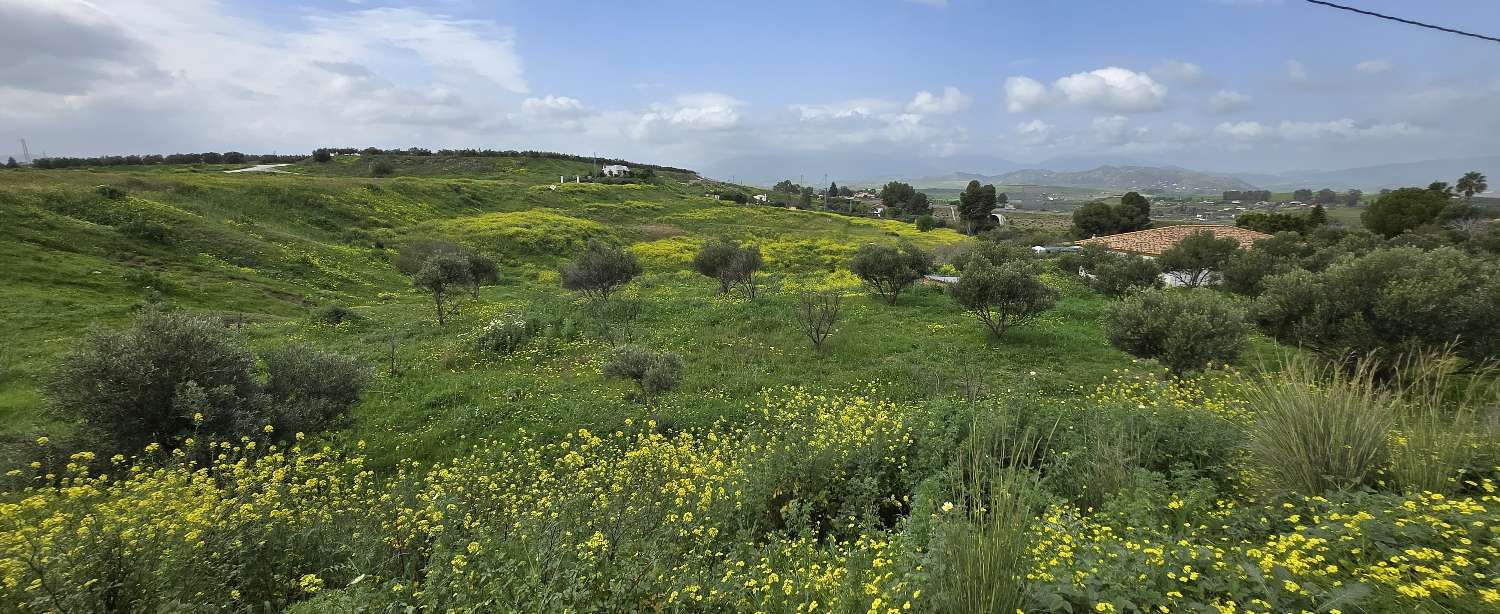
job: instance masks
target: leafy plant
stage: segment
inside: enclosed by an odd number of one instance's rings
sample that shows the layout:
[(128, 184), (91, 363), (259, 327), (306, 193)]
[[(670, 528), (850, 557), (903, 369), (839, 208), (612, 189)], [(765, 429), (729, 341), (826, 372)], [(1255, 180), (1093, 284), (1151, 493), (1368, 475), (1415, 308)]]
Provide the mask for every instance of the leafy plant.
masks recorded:
[(1104, 322), (1105, 334), (1112, 345), (1134, 356), (1155, 359), (1179, 375), (1200, 370), (1212, 362), (1229, 363), (1236, 359), (1244, 345), (1249, 330), (1244, 311), (1229, 299), (1210, 291), (1186, 290), (1148, 290), (1128, 297), (1112, 305)]
[(995, 337), (1000, 337), (1012, 327), (1027, 323), (1056, 304), (1059, 294), (1039, 279), (1036, 264), (1023, 260), (1013, 260), (998, 266), (991, 263), (990, 259), (981, 255), (971, 258), (964, 268), (958, 282), (951, 285), (948, 292), (952, 299), (984, 324)]
[(928, 273), (932, 265), (931, 256), (909, 242), (902, 242), (899, 246), (864, 244), (857, 249), (849, 265), (850, 270), (878, 295), (885, 299), (888, 304), (894, 305), (900, 294)]
[(566, 289), (580, 292), (592, 299), (607, 301), (610, 294), (639, 275), (642, 269), (636, 256), (623, 248), (594, 240), (590, 240), (583, 254), (563, 267), (561, 272), (562, 286)]

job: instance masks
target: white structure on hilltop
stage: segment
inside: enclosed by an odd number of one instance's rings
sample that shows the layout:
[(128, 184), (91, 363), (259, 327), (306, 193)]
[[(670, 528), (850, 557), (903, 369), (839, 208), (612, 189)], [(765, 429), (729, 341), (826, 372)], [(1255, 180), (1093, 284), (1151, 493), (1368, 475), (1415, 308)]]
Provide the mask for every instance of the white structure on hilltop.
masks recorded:
[(607, 165), (602, 167), (602, 175), (611, 177), (628, 175), (630, 171), (629, 167), (624, 165)]
[(765, 194), (758, 194), (751, 197), (757, 202), (764, 203), (768, 201), (768, 196)]

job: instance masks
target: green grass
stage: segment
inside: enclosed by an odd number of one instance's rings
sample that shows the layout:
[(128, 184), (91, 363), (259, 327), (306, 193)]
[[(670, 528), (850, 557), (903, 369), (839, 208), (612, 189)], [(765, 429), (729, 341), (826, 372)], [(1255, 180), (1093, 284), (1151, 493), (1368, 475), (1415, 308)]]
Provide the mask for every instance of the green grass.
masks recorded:
[[(582, 427), (611, 428), (640, 410), (623, 383), (602, 380), (597, 360), (612, 341), (630, 340), (681, 352), (689, 365), (684, 387), (664, 401), (663, 417), (681, 425), (707, 425), (722, 417), (734, 420), (766, 388), (875, 386), (892, 399), (915, 399), (954, 394), (962, 371), (978, 367), (985, 387), (1000, 393), (1025, 378), (1051, 396), (1078, 396), (1132, 360), (1108, 345), (1098, 325), (1108, 302), (1068, 277), (1046, 278), (1064, 293), (1060, 305), (1036, 323), (994, 340), (935, 287), (918, 287), (892, 308), (866, 296), (840, 270), (859, 243), (905, 239), (930, 249), (962, 240), (951, 229), (919, 233), (911, 224), (712, 200), (702, 186), (669, 177), (654, 185), (555, 184), (557, 174), (588, 165), (552, 159), (399, 157), (394, 179), (360, 178), (358, 157), (342, 155), (333, 162), (292, 164), (287, 174), (230, 174), (157, 167), (0, 173), (0, 204), (11, 222), (0, 229), (0, 255), (9, 261), (0, 332), (10, 339), (0, 411), (10, 438), (65, 427), (48, 422), (36, 380), (87, 328), (121, 325), (150, 300), (249, 322), (246, 333), (256, 346), (302, 341), (356, 355), (383, 366), (393, 337), (401, 376), (382, 375), (357, 408), (352, 436), (367, 439), (375, 457), (387, 463), (404, 456), (434, 458), (477, 438), (513, 436), (520, 429), (559, 433)], [(432, 307), (390, 263), (403, 241), (436, 236), (464, 243), (499, 260), (503, 282), (460, 304), (456, 316), (442, 328), (433, 322)], [(558, 288), (556, 268), (592, 237), (622, 241), (640, 255), (648, 270), (626, 294), (642, 308), (626, 334), (617, 324), (606, 339), (586, 306)], [(713, 283), (690, 271), (691, 257), (703, 239), (724, 235), (759, 244), (767, 260), (764, 295), (755, 302), (715, 295)], [(505, 359), (475, 356), (471, 336), (489, 319), (509, 311), (572, 320), (583, 333), (576, 342), (544, 341)], [(793, 322), (791, 309), (797, 289), (831, 282), (850, 294), (837, 332), (821, 353), (814, 353)], [(115, 227), (136, 218), (168, 225), (171, 243), (159, 244), (125, 236)], [(312, 322), (310, 311), (334, 303), (352, 306), (367, 319), (337, 327)], [(125, 200), (110, 200), (94, 193), (99, 184), (127, 190)], [(1275, 354), (1274, 343), (1257, 342), (1256, 355)]]

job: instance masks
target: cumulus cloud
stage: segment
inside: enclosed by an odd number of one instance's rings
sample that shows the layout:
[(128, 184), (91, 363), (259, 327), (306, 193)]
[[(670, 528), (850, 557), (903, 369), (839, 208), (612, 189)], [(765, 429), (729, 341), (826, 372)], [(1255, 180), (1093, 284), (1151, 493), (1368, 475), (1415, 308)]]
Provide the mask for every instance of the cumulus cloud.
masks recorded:
[(1024, 112), (1055, 103), (1070, 104), (1119, 113), (1148, 112), (1163, 108), (1168, 89), (1147, 74), (1117, 67), (1108, 67), (1091, 71), (1078, 73), (1057, 79), (1050, 87), (1028, 77), (1010, 77), (1005, 84), (1007, 109), (1012, 112)]
[(1204, 71), (1198, 64), (1176, 60), (1167, 60), (1153, 69), (1152, 73), (1164, 79), (1173, 80), (1188, 83), (1199, 83), (1205, 80)]
[(965, 110), (970, 104), (972, 100), (955, 87), (949, 86), (944, 88), (941, 94), (937, 95), (925, 90), (918, 92), (913, 100), (907, 107), (908, 112), (920, 114), (950, 114)]
[(741, 120), (737, 107), (743, 106), (743, 102), (725, 94), (706, 92), (678, 96), (673, 103), (659, 103), (652, 106), (651, 110), (641, 115), (632, 132), (634, 138), (645, 139), (658, 138), (673, 130), (698, 131), (723, 131), (736, 127)]
[(895, 108), (895, 104), (877, 99), (856, 99), (847, 101), (824, 104), (795, 104), (789, 106), (797, 115), (799, 120), (807, 122), (874, 118)]
[(1356, 71), (1363, 74), (1372, 75), (1382, 74), (1391, 70), (1392, 66), (1389, 61), (1375, 59), (1377, 60), (1368, 60), (1360, 62), (1354, 66)]
[(1208, 102), (1210, 110), (1214, 113), (1229, 113), (1243, 109), (1250, 103), (1252, 97), (1233, 90), (1219, 90), (1209, 97)]

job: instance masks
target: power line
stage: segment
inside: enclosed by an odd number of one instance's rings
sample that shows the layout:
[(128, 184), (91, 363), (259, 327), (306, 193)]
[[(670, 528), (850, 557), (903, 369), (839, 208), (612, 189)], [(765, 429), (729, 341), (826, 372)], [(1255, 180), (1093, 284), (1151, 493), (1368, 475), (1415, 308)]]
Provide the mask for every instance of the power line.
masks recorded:
[(1402, 18), (1321, 0), (1304, 0), (1310, 3), (1370, 16), (1415, 26), (1488, 41), (1500, 43), (1500, 38), (1469, 32)]

